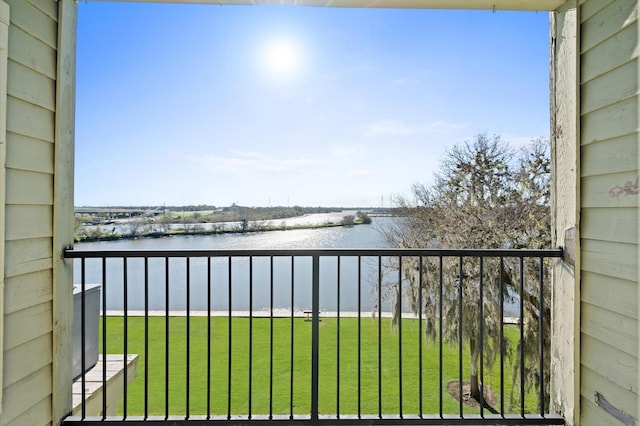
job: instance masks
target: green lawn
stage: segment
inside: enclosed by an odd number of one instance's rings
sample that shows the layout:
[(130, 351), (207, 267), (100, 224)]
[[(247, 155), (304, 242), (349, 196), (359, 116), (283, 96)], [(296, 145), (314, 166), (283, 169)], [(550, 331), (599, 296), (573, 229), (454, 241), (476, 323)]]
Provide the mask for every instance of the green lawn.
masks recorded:
[[(285, 318), (273, 319), (273, 366), (270, 362), (270, 319), (253, 318), (253, 341), (251, 414), (268, 414), (272, 405), (272, 414), (290, 414), (290, 375), (293, 370), (293, 410), (295, 414), (309, 414), (311, 402), (311, 323), (296, 317), (294, 324), (294, 364), (292, 370), (290, 362), (291, 319)], [(399, 334), (390, 327), (389, 319), (383, 319), (381, 328), (382, 352), (382, 399), (378, 393), (378, 322), (364, 317), (361, 322), (361, 366), (360, 405), (362, 414), (377, 414), (380, 398), (383, 413), (399, 413)], [(340, 382), (339, 413), (354, 414), (358, 412), (358, 324), (356, 318), (342, 318), (340, 322)], [(190, 322), (190, 339), (189, 412), (193, 415), (207, 413), (207, 317), (191, 317)], [(249, 319), (240, 317), (231, 319), (232, 337), (231, 413), (240, 415), (249, 413)], [(186, 414), (186, 317), (172, 317), (169, 321), (169, 414), (174, 415)], [(211, 321), (211, 414), (228, 414), (228, 317), (213, 317)], [(319, 413), (333, 414), (337, 412), (337, 318), (323, 318), (320, 327), (320, 354)], [(149, 321), (148, 382), (148, 410), (150, 415), (163, 415), (165, 411), (165, 317), (150, 317)], [(402, 413), (419, 414), (419, 329), (417, 320), (404, 320), (402, 327)], [(127, 415), (144, 414), (145, 364), (144, 341), (144, 318), (132, 317), (128, 319), (128, 353), (139, 353), (138, 376), (128, 388)], [(423, 339), (422, 380), (423, 391), (422, 413), (439, 413), (439, 345)], [(459, 403), (447, 393), (446, 383), (458, 379), (459, 355), (457, 346), (443, 345), (443, 412), (459, 414)], [(107, 322), (107, 353), (123, 353), (124, 322), (122, 317), (108, 317)], [(485, 370), (485, 383), (500, 397), (499, 365), (491, 371)], [(505, 365), (505, 411), (510, 412), (511, 365)], [(508, 325), (505, 330), (513, 345), (517, 344), (517, 328)], [(527, 412), (535, 411), (536, 395), (526, 395)], [(468, 379), (468, 351), (465, 345), (463, 356), (464, 379)], [(477, 409), (464, 406), (464, 413), (478, 413)], [(270, 402), (270, 387), (273, 391)]]

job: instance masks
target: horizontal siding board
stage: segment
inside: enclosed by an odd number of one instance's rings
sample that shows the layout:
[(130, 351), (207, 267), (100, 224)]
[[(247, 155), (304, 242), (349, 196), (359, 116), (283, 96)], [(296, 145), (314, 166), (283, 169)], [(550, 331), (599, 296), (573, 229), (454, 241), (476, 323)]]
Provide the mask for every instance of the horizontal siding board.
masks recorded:
[(597, 371), (605, 378), (638, 397), (638, 358), (632, 356), (620, 351), (618, 351), (604, 343), (588, 335), (581, 334), (581, 364), (592, 370)]
[(638, 127), (638, 96), (633, 97), (605, 108), (596, 110), (582, 116), (581, 123), (581, 136), (582, 144), (586, 144), (621, 136), (633, 134), (637, 135)]
[(4, 381), (4, 385), (8, 386), (16, 383), (23, 378), (46, 366), (52, 362), (52, 336), (50, 332), (38, 337), (13, 348), (4, 354), (4, 362), (12, 367), (5, 370)]
[(5, 243), (5, 279), (31, 273), (48, 270), (52, 268), (52, 238), (41, 238), (39, 239), (9, 241)]
[(630, 135), (584, 145), (581, 148), (581, 168), (580, 172), (582, 177), (615, 173), (626, 172), (632, 172), (638, 169), (639, 160), (638, 155), (638, 135), (634, 133)]
[(5, 283), (5, 314), (9, 314), (36, 305), (48, 302), (52, 300), (52, 278), (53, 274), (51, 269), (21, 275), (7, 279)]
[(626, 27), (619, 33), (585, 52), (581, 56), (581, 82), (585, 83), (601, 75), (627, 63), (638, 56), (639, 49), (637, 33), (638, 29), (637, 22)]
[(56, 50), (39, 40), (31, 36), (19, 28), (10, 25), (9, 32), (9, 48), (8, 50), (9, 58), (51, 78), (55, 80), (56, 72)]
[[(51, 317), (52, 319), (52, 304), (47, 302), (5, 315), (5, 353), (32, 340), (37, 339), (51, 332), (52, 328)], [(48, 348), (49, 352), (52, 349)]]
[(13, 133), (7, 133), (6, 160), (6, 167), (12, 169), (50, 174), (54, 173), (54, 157), (55, 147), (53, 143), (20, 135)]
[(582, 51), (588, 50), (617, 33), (637, 20), (638, 6), (637, 1), (619, 0), (608, 5), (587, 20), (582, 22), (581, 29), (581, 37), (580, 44)]
[(7, 100), (7, 131), (34, 138), (54, 142), (55, 116), (54, 112), (39, 106), (24, 101), (8, 95)]
[(615, 1), (616, 0), (589, 0), (587, 1), (581, 1), (582, 3), (580, 10), (580, 17), (581, 23), (589, 19), (603, 9)]
[(638, 225), (638, 215), (639, 213), (637, 208), (621, 208), (586, 208), (581, 211), (581, 237), (586, 239), (616, 242), (631, 243), (637, 243), (639, 230)]
[(616, 384), (603, 377), (597, 372), (583, 366), (581, 370), (581, 395), (585, 398), (590, 400), (596, 405), (595, 393), (597, 392), (604, 396), (608, 401), (614, 403), (616, 408), (633, 417), (638, 419), (638, 401), (636, 395), (621, 388)]
[(22, 414), (17, 418), (9, 422), (3, 423), (3, 426), (12, 426), (35, 425), (51, 425), (51, 407), (52, 403), (50, 394), (39, 402), (34, 405), (33, 408)]
[(27, 67), (14, 61), (8, 61), (7, 70), (11, 83), (8, 87), (8, 94), (13, 97), (55, 112), (55, 84), (54, 80)]
[[(615, 349), (638, 358), (638, 320), (620, 314), (589, 303), (581, 303), (581, 329), (582, 333), (586, 334), (603, 342)], [(613, 291), (613, 289), (607, 289), (607, 293)]]
[(22, 0), (10, 2), (11, 18), (11, 24), (18, 27), (28, 34), (50, 46), (55, 48), (57, 43), (57, 22), (41, 10), (28, 1)]
[(581, 239), (582, 270), (610, 276), (631, 281), (637, 281), (638, 277), (638, 246), (634, 244), (613, 243), (594, 240)]
[(580, 411), (581, 420), (579, 424), (581, 426), (625, 426), (625, 425), (610, 415), (601, 408), (594, 404), (591, 398), (582, 397)]
[(2, 419), (3, 424), (9, 423), (13, 421), (17, 424), (28, 425), (32, 423), (22, 422), (23, 416), (29, 416), (28, 413), (33, 409), (32, 407), (50, 396), (52, 385), (52, 367), (48, 365), (18, 382), (4, 389)]
[(6, 204), (12, 204), (49, 205), (53, 205), (53, 178), (52, 174), (11, 169), (7, 169), (6, 178), (7, 187), (6, 194)]
[(27, 0), (32, 4), (46, 14), (52, 19), (57, 22), (58, 10), (58, 5), (57, 0)]
[(6, 228), (5, 240), (9, 241), (21, 239), (28, 239), (48, 237), (53, 237), (52, 206), (44, 205), (17, 205), (13, 204), (6, 207), (5, 217), (7, 222), (12, 225)]
[[(626, 172), (622, 173), (615, 173), (607, 175), (590, 176), (581, 178), (581, 186), (582, 208), (601, 207), (630, 207), (634, 208), (638, 206), (638, 198), (639, 194), (632, 193), (635, 188), (635, 183), (638, 176), (637, 172)], [(630, 191), (625, 189), (629, 187)]]
[[(581, 301), (590, 303), (631, 318), (638, 320), (638, 309), (639, 291), (637, 281), (633, 281), (618, 279), (589, 272), (583, 272), (581, 276)], [(606, 294), (606, 297), (602, 296)]]
[(583, 85), (581, 89), (581, 115), (585, 115), (596, 110), (603, 108), (637, 95), (638, 91), (638, 60), (635, 59), (623, 65), (592, 80), (587, 84)]

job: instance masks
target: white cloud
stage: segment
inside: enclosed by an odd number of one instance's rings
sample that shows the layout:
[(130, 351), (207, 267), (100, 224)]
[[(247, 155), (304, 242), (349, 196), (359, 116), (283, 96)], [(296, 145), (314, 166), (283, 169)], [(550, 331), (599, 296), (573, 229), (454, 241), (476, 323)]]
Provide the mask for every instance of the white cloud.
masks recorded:
[(306, 158), (295, 158), (275, 157), (256, 152), (245, 152), (233, 151), (227, 156), (209, 155), (197, 156), (189, 155), (186, 160), (198, 163), (211, 171), (219, 173), (230, 173), (242, 175), (251, 174), (277, 174), (292, 173), (302, 171), (306, 171), (319, 165), (317, 162)]
[(374, 137), (392, 135), (402, 135), (418, 133), (423, 130), (419, 127), (412, 127), (399, 120), (387, 119), (371, 125), (366, 128), (365, 135), (368, 137)]
[(375, 68), (372, 64), (364, 62), (360, 63), (356, 63), (349, 65), (337, 70), (332, 70), (332, 72), (325, 75), (325, 79), (332, 82), (340, 80), (345, 78), (358, 76), (372, 72)]
[(350, 171), (349, 171), (348, 175), (351, 177), (360, 177), (369, 176), (372, 174), (370, 170), (366, 169), (355, 169)]
[(365, 137), (374, 137), (394, 135), (427, 134), (450, 134), (458, 130), (465, 128), (467, 124), (461, 123), (456, 123), (444, 121), (436, 121), (423, 125), (410, 125), (400, 120), (392, 119), (385, 119), (371, 125), (365, 129)]
[(431, 123), (428, 127), (429, 127), (430, 133), (445, 134), (450, 134), (456, 131), (467, 128), (467, 123), (457, 123), (446, 121), (436, 121)]
[(509, 145), (516, 149), (524, 148), (524, 147), (530, 146), (532, 142), (542, 136), (541, 135), (533, 136), (524, 136), (518, 135), (502, 134), (501, 137), (503, 140), (509, 143)]
[(358, 156), (362, 151), (364, 147), (360, 144), (347, 144), (343, 145), (335, 145), (329, 148), (330, 153), (338, 160), (348, 160)]

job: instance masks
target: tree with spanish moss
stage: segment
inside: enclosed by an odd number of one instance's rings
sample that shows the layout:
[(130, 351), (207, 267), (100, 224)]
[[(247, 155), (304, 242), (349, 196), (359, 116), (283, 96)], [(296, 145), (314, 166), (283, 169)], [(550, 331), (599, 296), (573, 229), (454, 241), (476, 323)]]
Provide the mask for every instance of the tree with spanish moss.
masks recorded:
[[(412, 199), (401, 197), (396, 200), (402, 217), (384, 231), (391, 246), (410, 248), (472, 248), (477, 249), (520, 248), (542, 248), (550, 246), (550, 200), (549, 187), (550, 165), (548, 142), (539, 139), (517, 152), (498, 136), (479, 134), (472, 140), (454, 147), (447, 152), (431, 185), (415, 184), (411, 189)], [(535, 351), (540, 298), (537, 279), (540, 269), (535, 262), (519, 262), (514, 259), (445, 258), (403, 258), (402, 274), (408, 284), (403, 287), (404, 296), (411, 309), (425, 318), (425, 332), (428, 339), (437, 340), (442, 332), (442, 338), (452, 344), (459, 343), (461, 338), (468, 343), (470, 351), (470, 396), (491, 410), (482, 395), (481, 370), (484, 366), (490, 369), (501, 352), (516, 355), (514, 379), (519, 378), (521, 348), (525, 355), (525, 375), (527, 386), (537, 385), (548, 370), (539, 372), (539, 362), (531, 362), (539, 352)], [(505, 305), (521, 304), (524, 311), (524, 342), (501, 341), (501, 328)], [(550, 290), (546, 288), (543, 295), (544, 307), (543, 318), (545, 345), (549, 343), (549, 306)], [(521, 295), (520, 273), (521, 265), (524, 291)], [(390, 294), (401, 294), (398, 288)]]

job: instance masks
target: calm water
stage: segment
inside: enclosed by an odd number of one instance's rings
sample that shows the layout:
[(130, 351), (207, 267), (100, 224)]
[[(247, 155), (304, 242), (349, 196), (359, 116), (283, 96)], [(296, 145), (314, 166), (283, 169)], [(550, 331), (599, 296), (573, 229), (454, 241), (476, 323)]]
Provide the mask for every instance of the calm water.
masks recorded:
[[(311, 259), (303, 257), (293, 260), (289, 257), (266, 258), (254, 258), (251, 266), (248, 258), (212, 258), (211, 263), (211, 309), (215, 311), (228, 311), (230, 304), (233, 311), (263, 311), (272, 309), (286, 312), (292, 310), (301, 311), (311, 309)], [(262, 233), (175, 237), (76, 244), (76, 249), (117, 250), (156, 249), (264, 249), (287, 248), (383, 248), (387, 246), (380, 231), (393, 218), (375, 218), (372, 225), (315, 229), (266, 232)], [(156, 310), (187, 310), (187, 292), (191, 310), (208, 310), (208, 259), (190, 259), (188, 268), (186, 259), (169, 259), (168, 286), (165, 259), (148, 259), (148, 309)], [(358, 280), (358, 258), (346, 257), (340, 259), (339, 273), (336, 258), (321, 259), (320, 268), (320, 310), (325, 311), (356, 311), (371, 312), (378, 302), (377, 287), (377, 258), (362, 258)], [(145, 284), (144, 261), (140, 259), (129, 259), (126, 265), (126, 279), (123, 259), (111, 259), (107, 260), (106, 283), (102, 283), (102, 265), (101, 260), (86, 260), (85, 273), (87, 284), (101, 283), (108, 310), (124, 310), (125, 296), (128, 310), (145, 310)], [(80, 261), (76, 259), (74, 267), (74, 282), (79, 283), (81, 279)], [(385, 280), (394, 281), (393, 274), (385, 273)], [(389, 310), (389, 305), (383, 300), (383, 310)]]

